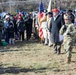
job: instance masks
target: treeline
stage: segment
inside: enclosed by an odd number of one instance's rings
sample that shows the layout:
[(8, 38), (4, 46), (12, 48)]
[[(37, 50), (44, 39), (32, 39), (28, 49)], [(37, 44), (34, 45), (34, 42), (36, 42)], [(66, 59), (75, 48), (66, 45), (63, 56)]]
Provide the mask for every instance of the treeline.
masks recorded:
[[(10, 12), (10, 8), (12, 13), (13, 12), (16, 10), (23, 10), (28, 12), (31, 11), (35, 10), (36, 11), (37, 10), (38, 11), (39, 4), (41, 0), (12, 0), (14, 1), (10, 0), (0, 0), (0, 12), (5, 11)], [(61, 9), (65, 9), (68, 8), (66, 9), (71, 8), (72, 9), (76, 7), (76, 0), (57, 0), (58, 2), (57, 1), (57, 6), (61, 8)], [(44, 5), (44, 8), (47, 9), (49, 2), (49, 0), (42, 0)], [(53, 1), (52, 3), (54, 6), (54, 0), (51, 1)], [(12, 1), (11, 3), (9, 2)], [(17, 1), (17, 2), (16, 3), (16, 1)], [(18, 2), (19, 1), (21, 2)], [(23, 1), (25, 2), (22, 2)]]

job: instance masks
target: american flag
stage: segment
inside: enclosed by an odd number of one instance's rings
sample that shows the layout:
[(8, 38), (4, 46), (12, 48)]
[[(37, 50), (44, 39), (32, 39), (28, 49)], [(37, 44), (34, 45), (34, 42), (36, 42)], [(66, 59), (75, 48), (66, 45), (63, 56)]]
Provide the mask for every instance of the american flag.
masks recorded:
[(42, 0), (41, 1), (39, 5), (39, 13), (41, 13), (45, 10), (44, 9), (43, 5)]
[[(39, 5), (39, 19), (43, 18), (43, 11), (44, 11), (43, 3), (42, 3), (42, 0), (41, 1)], [(43, 36), (43, 32), (41, 27), (39, 28), (39, 36), (42, 39), (45, 37)], [(41, 25), (40, 25), (41, 26)]]

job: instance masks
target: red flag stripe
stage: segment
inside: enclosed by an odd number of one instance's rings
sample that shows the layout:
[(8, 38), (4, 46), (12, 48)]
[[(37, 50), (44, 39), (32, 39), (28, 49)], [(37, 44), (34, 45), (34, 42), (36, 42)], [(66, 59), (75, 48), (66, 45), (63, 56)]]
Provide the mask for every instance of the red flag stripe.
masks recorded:
[(39, 31), (39, 36), (40, 38), (44, 38), (42, 28), (40, 28)]

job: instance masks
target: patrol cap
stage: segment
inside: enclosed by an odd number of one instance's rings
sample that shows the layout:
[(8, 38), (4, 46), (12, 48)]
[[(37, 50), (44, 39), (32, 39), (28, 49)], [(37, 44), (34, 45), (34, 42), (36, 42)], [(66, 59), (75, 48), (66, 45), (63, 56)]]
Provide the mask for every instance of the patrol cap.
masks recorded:
[(72, 11), (73, 10), (69, 9), (65, 11), (67, 12), (65, 13), (72, 12)]
[(64, 19), (69, 19), (70, 21), (71, 17), (71, 16), (67, 14), (64, 14)]

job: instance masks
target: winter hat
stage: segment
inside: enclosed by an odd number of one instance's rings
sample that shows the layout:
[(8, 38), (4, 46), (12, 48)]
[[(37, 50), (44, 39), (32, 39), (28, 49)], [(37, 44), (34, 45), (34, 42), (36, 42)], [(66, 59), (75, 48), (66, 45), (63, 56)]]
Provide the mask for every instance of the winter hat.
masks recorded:
[(8, 15), (6, 15), (5, 19), (10, 18), (10, 16)]
[(65, 14), (64, 15), (64, 19), (69, 19), (70, 20), (71, 19), (71, 15)]
[(72, 11), (73, 10), (69, 9), (65, 11), (67, 12), (65, 13), (72, 12)]
[(56, 8), (52, 9), (52, 12), (58, 12), (60, 11)]

